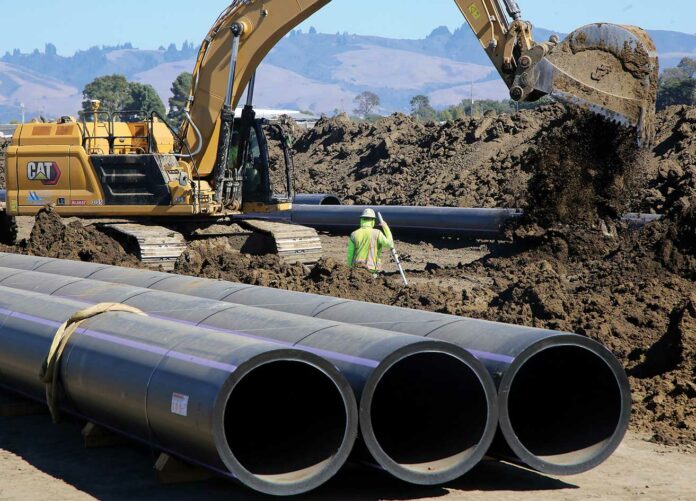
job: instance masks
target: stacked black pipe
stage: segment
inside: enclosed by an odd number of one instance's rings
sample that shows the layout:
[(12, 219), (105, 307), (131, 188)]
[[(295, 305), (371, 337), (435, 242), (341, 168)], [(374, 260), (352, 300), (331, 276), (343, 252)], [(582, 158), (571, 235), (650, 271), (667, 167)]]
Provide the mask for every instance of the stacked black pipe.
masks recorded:
[[(320, 356), (336, 367), (349, 382), (360, 405), (361, 446), (370, 453), (368, 460), (408, 482), (427, 484), (446, 482), (468, 471), (485, 452), (507, 460), (520, 462), (545, 473), (575, 474), (599, 465), (615, 450), (626, 432), (630, 410), (630, 395), (626, 377), (618, 361), (602, 346), (582, 336), (520, 327), (326, 297), (147, 271), (0, 253), (0, 287), (38, 290), (42, 293), (91, 304), (105, 301), (122, 302), (169, 321), (186, 322), (211, 331), (243, 336)], [(499, 408), (498, 438), (492, 443), (495, 424)]]

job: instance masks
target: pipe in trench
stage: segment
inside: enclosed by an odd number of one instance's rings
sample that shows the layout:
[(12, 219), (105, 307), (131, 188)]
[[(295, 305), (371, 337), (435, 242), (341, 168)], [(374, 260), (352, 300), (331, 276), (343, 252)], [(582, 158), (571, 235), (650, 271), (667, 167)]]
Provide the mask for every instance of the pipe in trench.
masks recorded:
[(16, 267), (72, 276), (88, 276), (97, 280), (132, 285), (273, 310), (443, 340), (461, 346), (480, 358), (492, 376), (498, 389), (500, 412), (500, 431), (504, 440), (498, 440), (492, 451), (497, 457), (524, 464), (546, 474), (571, 475), (590, 470), (605, 461), (617, 448), (627, 431), (631, 408), (630, 388), (626, 374), (618, 360), (602, 345), (585, 337), (567, 333), (537, 329), (309, 294), (206, 279), (92, 264), (0, 254), (0, 266)]
[[(265, 494), (290, 495), (310, 491), (333, 477), (348, 458), (357, 434), (357, 406), (348, 383), (330, 363), (310, 353), (202, 329), (191, 325), (120, 312), (108, 312), (84, 321), (68, 342), (60, 363), (61, 388), (59, 404), (64, 412), (89, 420), (130, 438), (212, 470)], [(37, 375), (58, 327), (75, 313), (85, 308), (84, 303), (0, 286), (0, 385), (39, 401), (45, 401), (45, 388)]]
[(481, 460), (491, 445), (497, 426), (497, 398), (493, 382), (483, 365), (471, 354), (451, 344), (397, 333), (220, 302), (208, 299), (92, 280), (0, 267), (0, 286), (35, 291), (89, 303), (116, 302), (130, 305), (157, 317), (168, 318), (203, 328), (310, 351), (333, 362), (349, 381), (360, 401), (360, 424), (364, 443), (375, 462), (383, 469), (401, 479), (413, 483), (427, 485), (444, 483), (462, 476)]

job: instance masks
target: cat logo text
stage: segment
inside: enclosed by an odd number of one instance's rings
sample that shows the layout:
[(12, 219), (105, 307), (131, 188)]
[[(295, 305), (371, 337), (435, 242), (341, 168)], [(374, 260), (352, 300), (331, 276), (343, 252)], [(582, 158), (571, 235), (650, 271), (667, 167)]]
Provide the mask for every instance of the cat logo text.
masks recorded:
[(60, 179), (61, 172), (56, 162), (27, 162), (27, 178), (31, 181), (39, 181), (44, 185), (56, 185)]

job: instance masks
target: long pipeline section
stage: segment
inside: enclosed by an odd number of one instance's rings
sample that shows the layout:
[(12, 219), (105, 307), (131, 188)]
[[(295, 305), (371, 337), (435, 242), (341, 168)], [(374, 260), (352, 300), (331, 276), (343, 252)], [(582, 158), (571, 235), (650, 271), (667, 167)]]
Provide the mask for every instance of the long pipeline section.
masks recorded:
[(594, 468), (608, 458), (620, 443), (628, 427), (631, 405), (630, 389), (626, 375), (618, 360), (605, 348), (590, 339), (572, 334), (517, 326), (315, 295), (184, 276), (99, 265), (11, 255), (0, 255), (0, 265), (74, 276), (86, 276), (103, 281), (128, 284), (317, 318), (371, 327), (451, 342), (468, 350), (483, 362), (497, 385), (500, 409), (500, 429), (505, 443), (497, 445), (493, 452), (500, 457), (525, 464), (540, 471), (555, 474), (575, 474)]
[[(173, 321), (123, 312), (106, 312), (84, 321), (69, 339), (59, 363), (58, 405), (65, 411), (191, 463), (201, 465), (263, 493), (277, 495), (299, 494), (312, 490), (332, 477), (348, 458), (357, 434), (357, 405), (348, 384), (335, 367), (317, 355), (240, 336), (203, 329), (182, 321)], [(83, 302), (0, 286), (0, 384), (9, 390), (45, 402), (45, 388), (38, 375), (59, 326), (87, 306)]]
[(347, 378), (360, 402), (361, 437), (374, 462), (402, 480), (420, 484), (442, 483), (460, 477), (480, 461), (491, 445), (497, 426), (497, 399), (493, 382), (483, 365), (471, 354), (451, 344), (393, 332), (329, 321), (184, 295), (92, 280), (0, 267), (0, 285), (25, 290), (31, 290), (93, 304), (106, 301), (126, 304), (158, 317), (172, 319), (202, 328), (311, 352), (332, 362)]
[[(451, 237), (495, 240), (505, 238), (504, 229), (513, 221), (524, 216), (524, 212), (518, 209), (453, 208), (443, 207), (385, 206), (352, 206), (336, 204), (336, 198), (328, 195), (298, 195), (289, 214), (249, 215), (243, 217), (291, 221), (292, 223), (338, 234), (350, 234), (357, 226), (360, 216), (365, 209), (370, 208), (381, 213), (392, 229), (401, 235), (410, 236)], [(639, 229), (650, 223), (661, 219), (661, 215), (630, 213), (623, 216), (622, 220), (632, 229)]]

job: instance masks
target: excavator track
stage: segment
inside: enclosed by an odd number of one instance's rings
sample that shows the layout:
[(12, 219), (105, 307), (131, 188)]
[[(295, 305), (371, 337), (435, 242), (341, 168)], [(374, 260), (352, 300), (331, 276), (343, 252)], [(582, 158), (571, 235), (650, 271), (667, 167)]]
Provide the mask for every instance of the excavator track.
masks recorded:
[(137, 244), (138, 257), (146, 266), (167, 271), (172, 271), (177, 260), (186, 249), (187, 243), (183, 234), (162, 226), (137, 224), (133, 223), (102, 223), (97, 226), (108, 233), (120, 235), (129, 240), (131, 244)]
[(244, 220), (241, 224), (251, 230), (262, 233), (271, 237), (274, 242), (275, 247), (274, 252), (287, 262), (296, 263), (298, 262), (307, 265), (315, 263), (322, 257), (322, 246), (320, 238), (317, 232), (312, 228), (302, 226), (290, 223), (286, 223), (256, 220)]
[[(186, 249), (188, 242), (194, 233), (190, 226), (180, 231), (164, 226), (126, 222), (100, 222), (95, 224), (99, 229), (123, 242), (148, 267), (172, 272), (176, 262)], [(315, 264), (322, 256), (322, 247), (320, 238), (315, 229), (289, 223), (254, 220), (245, 220), (238, 223), (249, 232), (246, 238), (251, 237), (254, 233), (263, 237), (264, 244), (262, 249), (255, 249), (260, 254), (276, 254), (288, 263)], [(209, 236), (212, 238), (228, 236), (223, 233)], [(200, 234), (192, 238), (201, 239)], [(175, 224), (173, 228), (180, 228)]]

